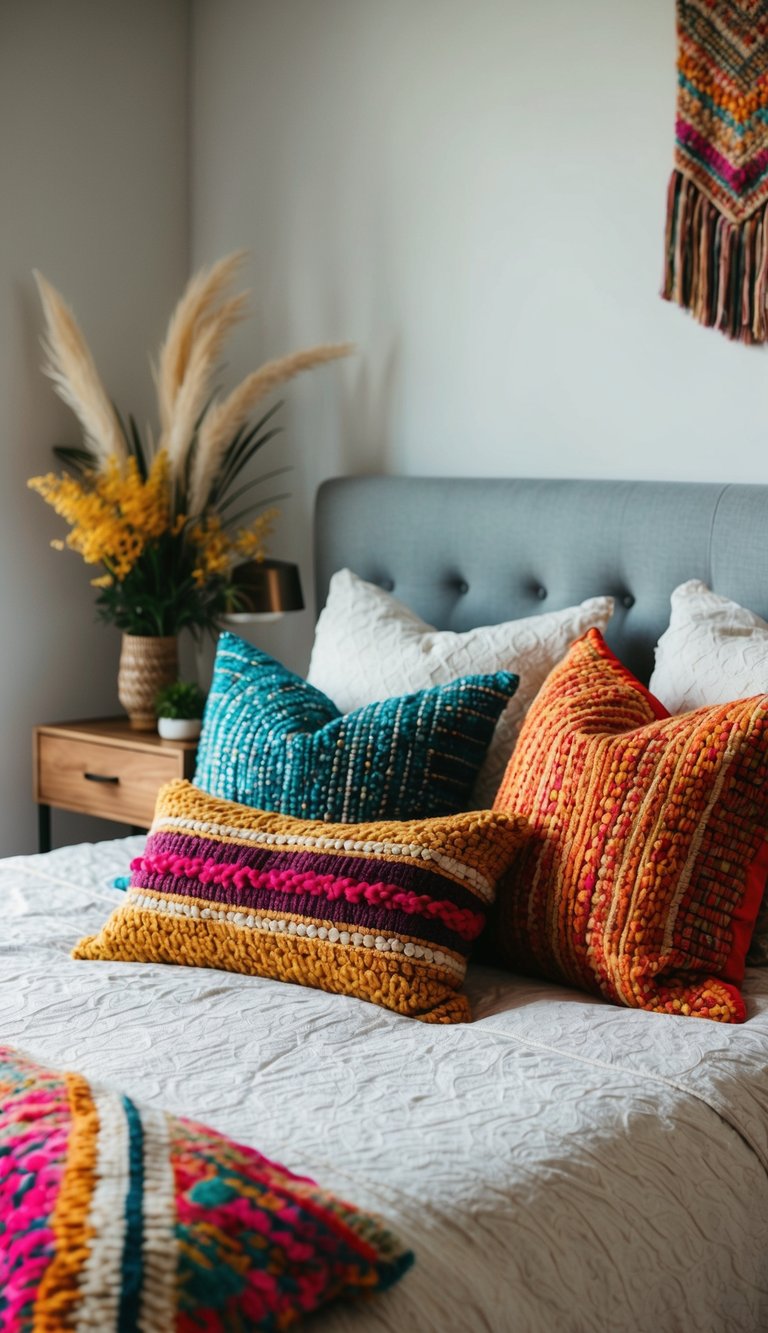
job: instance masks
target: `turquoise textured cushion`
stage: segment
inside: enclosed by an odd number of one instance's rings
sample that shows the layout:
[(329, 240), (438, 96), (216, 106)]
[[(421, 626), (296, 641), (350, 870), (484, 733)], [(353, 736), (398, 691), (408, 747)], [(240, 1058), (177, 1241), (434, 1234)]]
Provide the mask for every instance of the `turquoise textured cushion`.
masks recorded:
[(463, 678), (450, 684), (368, 705), (345, 715), (321, 692), (265, 653), (228, 632), (219, 639), (198, 753), (195, 785), (214, 796), (294, 816), (343, 822), (434, 817), (466, 810), (471, 789), (500, 714), (517, 687), (517, 676), (506, 671)]

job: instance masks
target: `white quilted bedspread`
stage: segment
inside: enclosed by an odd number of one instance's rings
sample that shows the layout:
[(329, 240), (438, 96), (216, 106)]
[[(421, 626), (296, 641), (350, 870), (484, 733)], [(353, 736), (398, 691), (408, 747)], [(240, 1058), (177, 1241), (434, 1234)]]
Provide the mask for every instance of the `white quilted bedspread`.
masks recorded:
[(569, 990), (475, 967), (468, 980), (476, 1020), (470, 1025), (434, 1027), (396, 1016), (365, 1003), (293, 986), (199, 969), (70, 961), (69, 949), (82, 934), (95, 931), (122, 895), (108, 885), (142, 845), (142, 839), (127, 839), (0, 862), (0, 1038), (37, 1058), (106, 1081), (137, 1099), (197, 1118), (248, 1143), (388, 1219), (417, 1254), (416, 1265), (393, 1291), (362, 1308), (350, 1305), (318, 1317), (311, 1326), (326, 1333), (386, 1333), (720, 1333), (768, 1329), (768, 969), (748, 975), (749, 1021), (737, 1028), (615, 1009)]

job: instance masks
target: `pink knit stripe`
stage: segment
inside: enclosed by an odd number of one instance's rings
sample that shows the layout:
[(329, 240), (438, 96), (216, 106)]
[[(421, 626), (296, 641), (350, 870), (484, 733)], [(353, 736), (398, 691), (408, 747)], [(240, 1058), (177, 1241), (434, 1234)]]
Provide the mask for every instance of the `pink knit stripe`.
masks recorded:
[(761, 180), (768, 166), (768, 149), (763, 149), (752, 156), (744, 165), (736, 166), (729, 159), (710, 143), (691, 125), (679, 117), (676, 124), (676, 131), (678, 142), (691, 150), (705, 163), (719, 175), (724, 183), (738, 196), (743, 196)]
[(201, 885), (215, 885), (227, 889), (264, 891), (295, 895), (308, 895), (334, 901), (341, 898), (352, 904), (361, 902), (427, 918), (437, 919), (465, 940), (470, 941), (478, 936), (484, 924), (484, 915), (456, 905), (445, 899), (436, 899), (381, 881), (375, 883), (311, 871), (294, 871), (286, 868), (257, 870), (234, 863), (221, 862), (171, 853), (159, 852), (136, 858), (131, 864), (132, 873), (146, 875), (174, 875), (198, 881)]

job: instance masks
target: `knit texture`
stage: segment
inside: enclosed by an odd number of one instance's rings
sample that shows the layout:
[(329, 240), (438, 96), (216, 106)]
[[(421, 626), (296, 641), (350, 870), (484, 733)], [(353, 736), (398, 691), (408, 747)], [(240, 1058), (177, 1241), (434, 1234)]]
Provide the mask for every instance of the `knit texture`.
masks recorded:
[(127, 1097), (77, 1075), (48, 1070), (8, 1047), (0, 1047), (0, 1329), (4, 1333), (60, 1333), (67, 1329), (92, 1329), (104, 1333), (156, 1333), (285, 1328), (335, 1297), (374, 1292), (388, 1287), (406, 1271), (413, 1259), (380, 1222), (248, 1148), (189, 1120), (142, 1107)]
[(496, 807), (526, 815), (534, 832), (499, 890), (497, 936), (508, 964), (567, 981), (628, 1006), (733, 1022), (745, 1019), (745, 1008), (738, 987), (768, 868), (765, 833), (768, 817), (768, 695), (672, 717), (614, 657), (597, 630), (591, 630), (553, 671), (529, 713), (497, 798)]
[(420, 821), (338, 825), (294, 819), (211, 798), (181, 779), (160, 790), (155, 818), (143, 855), (134, 860), (126, 902), (115, 910), (98, 935), (79, 942), (74, 958), (175, 963), (218, 968), (294, 982), (365, 999), (401, 1013), (433, 1022), (467, 1021), (471, 1015), (466, 997), (460, 993), (470, 948), (480, 932), (500, 874), (508, 866), (528, 827), (521, 819), (485, 811)]
[(728, 336), (752, 343), (767, 340), (766, 286), (768, 277), (768, 15), (765, 4), (756, 0), (677, 0), (678, 70), (675, 164), (668, 191), (664, 296), (688, 309), (703, 324), (717, 327)]
[(333, 574), (325, 606), (317, 621), (307, 680), (327, 694), (344, 714), (382, 699), (453, 682), (474, 674), (510, 670), (521, 677), (517, 690), (502, 712), (467, 804), (472, 808), (489, 808), (494, 800), (526, 712), (546, 676), (576, 638), (593, 626), (604, 630), (614, 609), (612, 597), (592, 597), (579, 605), (459, 632), (436, 630), (388, 592), (358, 577), (347, 568)]
[(466, 810), (471, 790), (500, 714), (517, 687), (517, 676), (506, 671), (463, 678), (450, 684), (379, 702), (343, 715), (328, 697), (263, 652), (226, 632), (219, 640), (198, 754), (195, 783), (208, 794), (299, 817), (344, 822), (431, 817)]

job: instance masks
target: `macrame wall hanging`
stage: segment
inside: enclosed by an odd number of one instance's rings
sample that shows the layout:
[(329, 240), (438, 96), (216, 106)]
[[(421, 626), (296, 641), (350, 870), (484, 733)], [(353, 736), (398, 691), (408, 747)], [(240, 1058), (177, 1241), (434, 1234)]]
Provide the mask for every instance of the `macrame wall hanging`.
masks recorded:
[(764, 0), (677, 0), (678, 70), (675, 163), (668, 190), (663, 297), (684, 307), (702, 324), (717, 328), (731, 338), (750, 343), (768, 341), (768, 2)]

